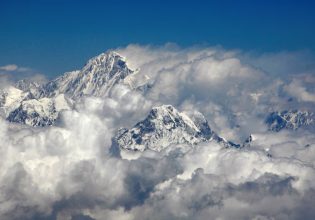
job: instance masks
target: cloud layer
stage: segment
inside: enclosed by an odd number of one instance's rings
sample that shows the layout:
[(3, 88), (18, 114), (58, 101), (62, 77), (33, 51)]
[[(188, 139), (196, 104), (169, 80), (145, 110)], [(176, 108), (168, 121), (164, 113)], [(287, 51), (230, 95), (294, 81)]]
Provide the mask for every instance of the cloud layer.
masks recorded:
[[(301, 53), (282, 53), (278, 55), (253, 55), (238, 51), (227, 51), (221, 48), (179, 48), (173, 45), (158, 47), (131, 45), (125, 48), (120, 48), (119, 52), (127, 58), (127, 63), (134, 69), (139, 68), (138, 81), (148, 75), (152, 87), (147, 94), (131, 90), (126, 86), (120, 85), (115, 88), (111, 97), (102, 99), (89, 97), (77, 104), (75, 110), (63, 112), (56, 126), (43, 128), (33, 128), (9, 123), (0, 119), (0, 219), (120, 219), (124, 220), (147, 219), (312, 219), (315, 215), (312, 205), (315, 201), (315, 137), (314, 132), (302, 130), (272, 133), (267, 130), (263, 122), (265, 114), (274, 110), (282, 110), (294, 107), (314, 110), (313, 66), (293, 71), (286, 75), (278, 69), (264, 69), (270, 62), (271, 56), (274, 66), (282, 66), (284, 57), (303, 62)], [(180, 148), (172, 147), (164, 152), (146, 152), (131, 160), (121, 158), (111, 151), (111, 140), (118, 128), (131, 126), (145, 117), (151, 107), (160, 104), (172, 104), (181, 110), (198, 110), (206, 116), (212, 128), (223, 136), (236, 141), (241, 141), (253, 132), (255, 139), (249, 148), (238, 149), (228, 149), (212, 142), (199, 145), (193, 148)]]

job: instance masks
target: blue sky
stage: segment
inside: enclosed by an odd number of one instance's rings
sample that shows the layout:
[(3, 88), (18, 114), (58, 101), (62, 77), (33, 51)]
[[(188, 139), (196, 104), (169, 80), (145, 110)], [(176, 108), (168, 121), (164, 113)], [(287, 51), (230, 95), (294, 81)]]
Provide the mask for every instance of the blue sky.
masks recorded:
[(315, 1), (283, 1), (279, 0), (253, 1), (229, 1), (225, 0), (217, 1), (159, 1), (155, 0), (147, 1), (118, 1), (110, 0), (106, 1), (54, 0), (26, 0), (22, 1), (12, 0), (0, 0), (0, 66), (12, 64), (29, 67), (50, 76), (57, 75), (67, 71), (79, 68), (84, 64), (87, 59), (111, 48), (122, 47), (132, 43), (160, 45), (169, 42), (173, 42), (184, 47), (195, 45), (220, 45), (228, 49), (241, 49), (249, 51), (269, 52), (305, 50), (315, 51)]

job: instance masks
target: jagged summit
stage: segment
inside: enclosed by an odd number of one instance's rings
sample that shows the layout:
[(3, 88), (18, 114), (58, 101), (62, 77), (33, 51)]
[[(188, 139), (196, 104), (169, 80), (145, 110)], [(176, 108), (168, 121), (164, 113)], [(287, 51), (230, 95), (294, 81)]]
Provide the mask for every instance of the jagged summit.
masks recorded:
[(238, 146), (226, 141), (211, 130), (205, 117), (200, 113), (189, 114), (182, 112), (180, 112), (171, 105), (163, 105), (161, 106), (152, 108), (147, 117), (138, 123), (131, 129), (121, 129), (115, 138), (115, 140), (120, 148), (128, 150), (138, 151), (142, 151), (149, 149), (156, 151), (160, 151), (171, 145), (184, 144), (194, 145), (206, 141), (214, 140), (227, 146)]
[(41, 127), (51, 125), (55, 122), (59, 115), (59, 112), (66, 110), (70, 110), (72, 108), (72, 104), (62, 93), (56, 97), (52, 98), (30, 99), (22, 101), (18, 107), (12, 111), (8, 113), (7, 118), (8, 121), (13, 122), (25, 124), (35, 127)]
[[(0, 114), (8, 120), (12, 122), (24, 123), (34, 126), (41, 126), (50, 125), (58, 118), (59, 111), (71, 109), (72, 102), (77, 100), (83, 96), (89, 96), (104, 97), (109, 95), (113, 87), (119, 83), (123, 83), (127, 76), (131, 79), (134, 71), (129, 68), (124, 57), (113, 51), (108, 51), (89, 60), (81, 70), (69, 72), (47, 83), (43, 83), (33, 82), (29, 80), (20, 80), (14, 85), (0, 92)], [(58, 103), (62, 103), (62, 108), (58, 107)]]
[(121, 81), (134, 72), (127, 65), (125, 58), (120, 55), (116, 52), (112, 51), (108, 51), (97, 56), (89, 60), (86, 64), (81, 70), (69, 72), (58, 78), (48, 83), (44, 88), (44, 92), (43, 96), (52, 97), (62, 93), (66, 94), (73, 99), (77, 99), (81, 97), (86, 95), (91, 96), (103, 97), (108, 95), (113, 87), (115, 85)]
[(96, 65), (102, 65), (113, 59), (116, 60), (120, 60), (126, 63), (126, 59), (125, 57), (121, 55), (117, 52), (113, 50), (109, 50), (106, 52), (104, 52), (94, 57), (90, 58), (86, 64), (84, 65), (85, 67), (91, 65), (91, 64)]
[(91, 72), (95, 73), (101, 70), (103, 74), (109, 73), (114, 74), (115, 74), (115, 71), (118, 71), (122, 69), (126, 70), (130, 70), (127, 66), (125, 57), (122, 56), (118, 53), (114, 51), (111, 50), (104, 53), (102, 53), (88, 60), (88, 61), (84, 66), (81, 71), (86, 73), (87, 72)]
[(265, 121), (267, 125), (269, 130), (277, 132), (283, 129), (286, 129), (295, 130), (301, 127), (311, 126), (315, 126), (315, 118), (314, 113), (306, 111), (294, 110), (287, 110), (283, 111), (279, 111), (270, 113), (267, 117)]

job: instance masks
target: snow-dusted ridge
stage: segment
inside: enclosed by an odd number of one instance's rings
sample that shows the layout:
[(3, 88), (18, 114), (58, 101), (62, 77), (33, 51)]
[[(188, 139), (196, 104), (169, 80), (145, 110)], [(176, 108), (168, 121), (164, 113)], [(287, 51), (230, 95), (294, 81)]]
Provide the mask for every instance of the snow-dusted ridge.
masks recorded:
[(269, 130), (277, 132), (283, 129), (286, 129), (295, 130), (299, 128), (310, 126), (315, 126), (315, 117), (314, 113), (308, 111), (292, 110), (284, 111), (273, 112), (268, 115), (265, 121), (267, 125)]
[[(111, 96), (112, 89), (118, 84), (124, 84), (134, 90), (145, 92), (152, 87), (149, 77), (138, 74), (138, 70), (133, 70), (129, 68), (125, 57), (114, 51), (108, 51), (90, 59), (81, 70), (68, 72), (59, 77), (46, 83), (39, 83), (22, 80), (0, 92), (0, 110), (1, 115), (11, 122), (26, 124), (32, 126), (46, 126), (53, 125), (62, 111), (71, 110), (77, 101), (86, 96), (103, 97)], [(129, 129), (121, 129), (115, 137), (114, 140), (120, 149), (141, 152), (147, 149), (159, 152), (171, 145), (195, 145), (202, 142), (214, 141), (221, 144), (226, 147), (243, 147), (250, 146), (252, 139), (252, 135), (241, 145), (228, 141), (214, 132), (210, 127), (204, 116), (200, 113), (179, 112), (177, 109), (170, 105), (161, 105), (153, 108), (145, 119), (139, 122), (133, 127)], [(265, 121), (270, 131), (279, 131), (284, 128), (296, 130), (300, 127), (315, 125), (314, 113), (305, 111), (291, 111), (274, 112), (269, 115)]]
[[(15, 122), (22, 123), (33, 126), (43, 126), (52, 125), (58, 117), (60, 111), (71, 109), (74, 102), (84, 96), (104, 97), (109, 96), (114, 86), (121, 83), (138, 90), (138, 86), (133, 77), (137, 72), (129, 68), (124, 57), (114, 51), (108, 51), (89, 60), (84, 67), (80, 70), (68, 72), (57, 78), (44, 84), (22, 80), (18, 82), (4, 91), (1, 91), (0, 98), (1, 115), (11, 122)], [(145, 85), (145, 81), (139, 84), (140, 89)]]
[(67, 94), (71, 98), (75, 100), (83, 96), (94, 96), (101, 97), (108, 96), (111, 90), (116, 84), (121, 82), (129, 75), (135, 73), (127, 65), (124, 57), (113, 51), (108, 51), (107, 53), (103, 53), (89, 60), (82, 70), (69, 72), (58, 78), (50, 82), (44, 86), (44, 96), (53, 97), (59, 94)]
[(55, 122), (58, 117), (60, 112), (64, 110), (69, 110), (72, 108), (72, 104), (70, 100), (65, 97), (64, 94), (61, 94), (56, 97), (50, 98), (31, 99), (22, 101), (19, 107), (8, 114), (7, 118), (10, 122), (14, 122), (19, 123), (30, 125), (35, 127), (40, 125), (41, 127), (51, 125)]
[(120, 129), (114, 140), (114, 144), (118, 146), (121, 150), (144, 151), (148, 149), (155, 151), (161, 151), (171, 145), (185, 144), (188, 145), (195, 145), (199, 143), (213, 140), (227, 147), (239, 147), (239, 145), (234, 144), (225, 140), (226, 139), (220, 137), (210, 128), (208, 123), (204, 116), (200, 112), (189, 115), (184, 112), (180, 112), (171, 105), (161, 105), (163, 106), (153, 107), (146, 118), (138, 123), (130, 129)]

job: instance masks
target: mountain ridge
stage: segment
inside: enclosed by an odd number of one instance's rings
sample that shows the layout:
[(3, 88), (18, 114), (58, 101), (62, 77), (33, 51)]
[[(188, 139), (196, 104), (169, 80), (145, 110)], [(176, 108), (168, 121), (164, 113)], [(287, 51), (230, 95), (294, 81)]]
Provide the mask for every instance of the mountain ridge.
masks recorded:
[[(67, 72), (60, 76), (46, 83), (38, 83), (25, 80), (20, 80), (13, 86), (11, 86), (5, 90), (1, 91), (0, 98), (0, 107), (2, 110), (2, 114), (8, 121), (13, 122), (22, 123), (33, 126), (43, 126), (52, 125), (58, 117), (60, 111), (72, 109), (72, 103), (84, 96), (90, 96), (103, 97), (110, 96), (111, 91), (115, 85), (122, 83), (128, 85), (124, 80), (127, 76), (131, 77), (135, 72), (129, 68), (124, 57), (114, 51), (110, 50), (88, 60), (81, 70)], [(56, 108), (56, 105), (61, 96), (63, 97), (63, 108)]]
[(297, 110), (293, 110), (288, 110), (271, 112), (266, 118), (265, 121), (270, 131), (278, 132), (283, 129), (296, 130), (300, 128), (301, 128), (309, 126), (315, 126), (315, 116), (313, 112)]
[(146, 118), (129, 129), (120, 129), (114, 139), (114, 140), (121, 149), (136, 151), (144, 151), (148, 149), (156, 151), (161, 151), (171, 145), (186, 144), (191, 145), (195, 145), (202, 142), (215, 141), (227, 147), (239, 147), (239, 145), (227, 141), (216, 134), (209, 126), (208, 122), (202, 114), (198, 112), (193, 114), (190, 116), (184, 112), (179, 112), (177, 109), (170, 105), (159, 106), (153, 107)]

